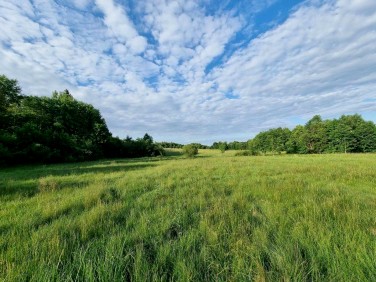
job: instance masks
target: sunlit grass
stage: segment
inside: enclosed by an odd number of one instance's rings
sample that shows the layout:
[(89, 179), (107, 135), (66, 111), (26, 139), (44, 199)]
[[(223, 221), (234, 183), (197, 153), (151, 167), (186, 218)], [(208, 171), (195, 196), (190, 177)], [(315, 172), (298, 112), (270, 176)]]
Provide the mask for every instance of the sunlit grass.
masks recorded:
[(0, 279), (7, 281), (146, 281), (150, 280), (211, 281), (278, 281), (376, 281), (376, 155), (323, 155), (235, 157), (235, 151), (201, 150), (197, 158), (187, 159), (175, 150), (166, 157), (42, 166), (29, 166), (0, 170)]

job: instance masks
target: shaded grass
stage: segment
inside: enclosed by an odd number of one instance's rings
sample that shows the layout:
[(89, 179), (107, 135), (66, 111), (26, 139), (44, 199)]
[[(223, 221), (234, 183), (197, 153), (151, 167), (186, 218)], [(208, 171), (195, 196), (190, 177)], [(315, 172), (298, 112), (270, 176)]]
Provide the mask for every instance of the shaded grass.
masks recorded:
[[(202, 158), (186, 159), (177, 154), (157, 160), (153, 159), (109, 161), (75, 164), (13, 168), (0, 171), (1, 184), (7, 188), (0, 195), (0, 279), (7, 281), (170, 281), (253, 281), (376, 281), (376, 188), (375, 155), (338, 155), (233, 157), (234, 152), (221, 153), (216, 151), (200, 150)], [(42, 192), (38, 188), (40, 178), (55, 183), (58, 189)]]
[(153, 162), (149, 161), (142, 163), (136, 163), (131, 161), (128, 163), (124, 163), (124, 161), (115, 161), (93, 162), (74, 164), (52, 165), (48, 166), (22, 167), (16, 169), (18, 175), (14, 178), (12, 177), (14, 169), (7, 169), (3, 170), (4, 178), (0, 184), (0, 196), (19, 194), (26, 196), (32, 196), (41, 189), (44, 190), (44, 185), (49, 190), (57, 190), (66, 187), (78, 188), (79, 187), (86, 186), (95, 178), (100, 178), (100, 176), (110, 180), (115, 180), (114, 175), (117, 172), (124, 173), (133, 170), (137, 170), (148, 167), (155, 166)]

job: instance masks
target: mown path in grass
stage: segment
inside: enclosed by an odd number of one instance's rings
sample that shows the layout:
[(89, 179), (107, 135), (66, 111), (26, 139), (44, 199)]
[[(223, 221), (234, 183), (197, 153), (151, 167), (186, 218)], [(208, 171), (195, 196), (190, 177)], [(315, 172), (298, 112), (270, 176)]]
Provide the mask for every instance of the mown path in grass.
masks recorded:
[(175, 153), (171, 157), (150, 159), (115, 160), (58, 165), (17, 167), (0, 170), (0, 281), (170, 281), (278, 281), (376, 281), (376, 155), (370, 154), (235, 157), (233, 152), (220, 153), (206, 149), (196, 159), (186, 159)]

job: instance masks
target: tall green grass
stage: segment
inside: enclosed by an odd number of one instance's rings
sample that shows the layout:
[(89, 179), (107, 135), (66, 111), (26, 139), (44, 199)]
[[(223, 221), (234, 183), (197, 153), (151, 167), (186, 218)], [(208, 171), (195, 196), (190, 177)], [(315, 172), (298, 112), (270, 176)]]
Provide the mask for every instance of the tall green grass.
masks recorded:
[(6, 281), (253, 281), (376, 281), (376, 155), (284, 155), (278, 156), (236, 157), (232, 151), (222, 154), (218, 151), (200, 150), (199, 157), (192, 159), (181, 157), (177, 151), (164, 158), (103, 161), (74, 164), (18, 167), (0, 170), (0, 280)]

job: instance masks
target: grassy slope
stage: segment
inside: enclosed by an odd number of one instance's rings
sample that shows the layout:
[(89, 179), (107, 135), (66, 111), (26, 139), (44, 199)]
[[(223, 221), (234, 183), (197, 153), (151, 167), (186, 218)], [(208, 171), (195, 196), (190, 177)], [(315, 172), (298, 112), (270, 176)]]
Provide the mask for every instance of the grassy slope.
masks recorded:
[(0, 170), (0, 280), (9, 281), (65, 281), (172, 280), (191, 281), (221, 280), (244, 281), (255, 280), (376, 281), (376, 155), (329, 155), (295, 156), (233, 157), (233, 152), (201, 151), (200, 157), (193, 159), (185, 159), (178, 156), (162, 159), (122, 160), (59, 165), (20, 167)]

